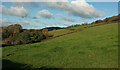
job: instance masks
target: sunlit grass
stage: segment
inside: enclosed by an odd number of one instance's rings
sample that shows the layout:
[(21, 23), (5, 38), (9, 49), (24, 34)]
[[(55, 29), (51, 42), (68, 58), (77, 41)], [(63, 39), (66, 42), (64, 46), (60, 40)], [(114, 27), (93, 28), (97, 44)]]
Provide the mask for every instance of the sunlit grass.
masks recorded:
[[(118, 45), (117, 47), (118, 41), (118, 25), (117, 23), (113, 23), (111, 24), (107, 24), (99, 26), (91, 27), (93, 28), (88, 28), (83, 31), (70, 34), (66, 35), (53, 39), (52, 39), (42, 42), (32, 44), (20, 45), (4, 47), (2, 48), (3, 54), (3, 59), (9, 60), (13, 62), (21, 63), (31, 65), (35, 68), (45, 67), (59, 68), (114, 68), (118, 66)], [(64, 33), (68, 32), (61, 29), (60, 31), (56, 29), (56, 33), (53, 31), (56, 35), (60, 34)], [(10, 56), (6, 56), (9, 54), (11, 54)], [(14, 66), (15, 68), (15, 65)]]

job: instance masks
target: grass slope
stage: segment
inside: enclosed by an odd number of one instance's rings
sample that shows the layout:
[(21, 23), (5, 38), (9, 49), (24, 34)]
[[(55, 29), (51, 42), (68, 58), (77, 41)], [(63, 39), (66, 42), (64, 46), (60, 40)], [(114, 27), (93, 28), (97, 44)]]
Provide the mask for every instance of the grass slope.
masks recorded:
[[(83, 28), (89, 26), (98, 25), (96, 24), (92, 24), (88, 25), (80, 26), (74, 27), (69, 28), (71, 29), (76, 29)], [(99, 24), (101, 24), (100, 22)]]
[[(112, 68), (117, 67), (118, 63), (118, 45), (117, 47), (118, 41), (118, 24), (116, 23), (111, 23), (113, 24), (108, 24), (94, 27), (90, 28), (88, 28), (80, 32), (78, 32), (66, 35), (53, 39), (48, 40), (43, 42), (31, 44), (21, 45), (5, 47), (2, 48), (3, 54), (3, 60), (8, 60), (15, 63), (18, 63), (32, 65), (34, 69), (35, 68), (45, 67), (61, 68), (108, 68), (106, 67)], [(10, 64), (5, 63), (3, 64), (7, 64), (6, 67), (17, 67), (16, 64)]]
[(53, 37), (67, 33), (72, 32), (71, 30), (64, 29), (61, 29), (57, 30), (49, 31), (49, 33), (53, 35)]

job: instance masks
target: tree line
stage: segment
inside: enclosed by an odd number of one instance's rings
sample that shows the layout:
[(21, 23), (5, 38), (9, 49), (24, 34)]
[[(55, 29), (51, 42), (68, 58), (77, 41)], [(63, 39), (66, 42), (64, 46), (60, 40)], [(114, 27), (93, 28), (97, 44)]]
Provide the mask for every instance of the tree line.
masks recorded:
[(10, 45), (26, 44), (30, 43), (39, 42), (44, 39), (49, 38), (47, 37), (53, 36), (48, 33), (48, 29), (37, 29), (39, 30), (35, 29), (22, 29), (22, 26), (18, 24), (13, 24), (15, 25), (10, 25), (7, 27), (2, 27), (2, 44), (3, 46)]

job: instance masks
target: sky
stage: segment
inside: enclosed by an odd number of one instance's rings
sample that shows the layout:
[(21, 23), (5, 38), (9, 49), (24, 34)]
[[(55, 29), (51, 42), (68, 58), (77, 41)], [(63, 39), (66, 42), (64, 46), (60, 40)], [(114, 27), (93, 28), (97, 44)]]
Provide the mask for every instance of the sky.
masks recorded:
[(100, 19), (102, 20), (106, 18), (107, 17), (116, 16), (118, 13), (118, 2), (87, 2), (84, 0), (81, 1), (83, 2), (79, 2), (78, 0), (71, 0), (67, 2), (2, 2), (4, 3), (0, 4), (0, 8), (2, 8), (2, 11), (0, 12), (0, 16), (2, 16), (0, 20), (1, 22), (0, 21), (1, 26), (7, 26), (13, 24), (20, 24), (25, 29), (41, 29), (47, 27), (66, 27), (72, 25), (86, 23), (90, 23), (96, 20)]

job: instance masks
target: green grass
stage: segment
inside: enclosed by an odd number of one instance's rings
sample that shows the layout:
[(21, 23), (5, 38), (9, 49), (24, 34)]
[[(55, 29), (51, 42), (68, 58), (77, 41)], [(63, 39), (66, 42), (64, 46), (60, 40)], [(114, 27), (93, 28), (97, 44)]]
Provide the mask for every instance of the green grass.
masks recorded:
[[(80, 32), (78, 32), (66, 35), (53, 39), (48, 40), (43, 42), (31, 44), (21, 45), (4, 47), (2, 48), (3, 54), (3, 60), (8, 60), (14, 63), (18, 63), (32, 65), (33, 68), (47, 67), (54, 68), (114, 68), (118, 66), (118, 45), (117, 47), (118, 41), (118, 24), (116, 23), (111, 23), (113, 24), (108, 24), (99, 26), (91, 27), (93, 28), (88, 28)], [(3, 63), (6, 64), (6, 68), (7, 67), (11, 66), (16, 67), (17, 64), (13, 64), (13, 65), (9, 63)], [(9, 54), (11, 54), (11, 56), (6, 56)]]
[[(72, 27), (69, 29), (76, 29), (83, 28), (89, 26), (98, 25), (96, 24), (91, 24), (89, 25), (80, 26)], [(100, 22), (99, 24), (101, 24)]]
[(53, 35), (53, 37), (67, 33), (72, 32), (71, 30), (64, 29), (61, 29), (57, 30), (49, 31), (49, 33)]

